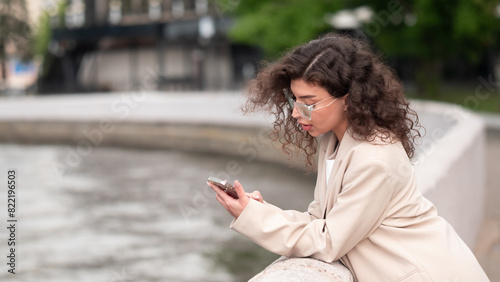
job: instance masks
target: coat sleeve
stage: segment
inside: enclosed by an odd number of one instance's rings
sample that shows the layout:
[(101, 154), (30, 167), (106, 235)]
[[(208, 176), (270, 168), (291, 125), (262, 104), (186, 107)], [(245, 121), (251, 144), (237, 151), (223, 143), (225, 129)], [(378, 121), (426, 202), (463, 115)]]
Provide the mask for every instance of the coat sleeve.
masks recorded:
[(307, 222), (315, 219), (320, 218), (321, 214), (320, 206), (318, 201), (315, 200), (309, 204), (307, 212), (303, 212), (292, 210), (283, 210), (265, 201), (264, 201), (263, 205), (271, 209), (275, 212), (279, 213), (285, 218), (289, 221), (293, 221), (294, 222), (299, 221), (303, 221)]
[(380, 224), (391, 197), (393, 188), (389, 168), (383, 162), (376, 160), (370, 160), (346, 171), (344, 176), (342, 191), (338, 196), (336, 202), (325, 218), (315, 218), (311, 220), (299, 218), (291, 221), (284, 211), (251, 200), (239, 217), (231, 223), (231, 228), (272, 252), (289, 257), (313, 257), (328, 262), (337, 260), (343, 256), (359, 242), (370, 235)]

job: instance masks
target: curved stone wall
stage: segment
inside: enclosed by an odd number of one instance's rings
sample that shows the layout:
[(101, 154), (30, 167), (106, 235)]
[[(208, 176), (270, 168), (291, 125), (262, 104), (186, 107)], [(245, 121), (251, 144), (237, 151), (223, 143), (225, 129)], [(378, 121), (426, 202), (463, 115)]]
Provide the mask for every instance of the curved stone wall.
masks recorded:
[(449, 222), (470, 248), (474, 247), (482, 222), (484, 209), (485, 179), (485, 129), (484, 122), (473, 113), (458, 106), (441, 103), (429, 102), (418, 102), (413, 102), (414, 107), (424, 118), (422, 122), (425, 127), (425, 116), (437, 116), (439, 122), (430, 126), (427, 130), (426, 135), (419, 149), (415, 168), (419, 186), (424, 195), (437, 206), (439, 214)]

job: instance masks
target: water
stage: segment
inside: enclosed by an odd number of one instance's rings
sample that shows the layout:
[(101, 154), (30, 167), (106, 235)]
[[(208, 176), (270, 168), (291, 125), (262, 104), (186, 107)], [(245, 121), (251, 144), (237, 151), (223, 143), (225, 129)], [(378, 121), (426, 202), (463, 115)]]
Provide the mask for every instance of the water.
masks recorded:
[(7, 187), (2, 186), (0, 205), (1, 213), (0, 240), (0, 256), (4, 258), (1, 264), (0, 280), (5, 281), (201, 281), (246, 281), (278, 257), (262, 249), (228, 228), (232, 218), (216, 201), (213, 192), (204, 184), (209, 175), (240, 180), (246, 190), (260, 189), (265, 200), (286, 209), (306, 210), (313, 196), (315, 177), (286, 167), (219, 156), (160, 150), (143, 150), (112, 148), (93, 148), (75, 156), (75, 148), (70, 146), (40, 146), (0, 145), (0, 173), (6, 182), (8, 169), (16, 168), (18, 181), (16, 215), (18, 220), (16, 232), (16, 275), (7, 272), (6, 258), (9, 250), (7, 243)]

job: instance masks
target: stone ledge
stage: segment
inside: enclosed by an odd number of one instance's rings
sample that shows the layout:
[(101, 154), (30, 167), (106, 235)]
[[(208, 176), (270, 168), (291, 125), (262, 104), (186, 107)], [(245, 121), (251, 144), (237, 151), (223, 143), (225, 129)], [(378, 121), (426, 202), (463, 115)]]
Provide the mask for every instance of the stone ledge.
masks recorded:
[(0, 119), (0, 143), (39, 144), (66, 144), (73, 152), (86, 151), (98, 146), (143, 148), (144, 149), (168, 149), (202, 153), (219, 154), (251, 160), (256, 160), (274, 163), (282, 165), (304, 168), (304, 157), (295, 157), (291, 159), (280, 151), (280, 143), (269, 140), (270, 128), (258, 125), (250, 126), (223, 125), (207, 123), (200, 124), (176, 122), (116, 121), (104, 124), (94, 120), (60, 120), (38, 119), (13, 121)]
[(326, 263), (317, 259), (309, 258), (293, 258), (281, 257), (263, 270), (248, 282), (281, 282), (288, 281), (321, 282), (330, 282), (334, 281), (339, 282), (353, 282), (354, 278), (348, 269), (338, 261), (330, 263)]

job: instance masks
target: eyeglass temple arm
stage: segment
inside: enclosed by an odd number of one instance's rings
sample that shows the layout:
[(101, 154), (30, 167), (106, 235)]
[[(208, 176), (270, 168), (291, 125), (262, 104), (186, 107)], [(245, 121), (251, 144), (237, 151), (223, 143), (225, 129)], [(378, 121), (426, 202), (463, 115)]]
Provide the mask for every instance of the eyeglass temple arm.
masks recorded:
[(287, 100), (293, 109), (294, 106), (294, 102), (293, 99), (290, 94), (289, 95), (288, 89), (284, 88), (283, 91), (284, 94)]

